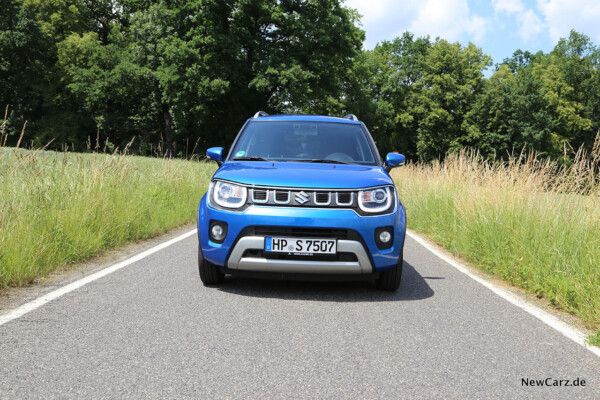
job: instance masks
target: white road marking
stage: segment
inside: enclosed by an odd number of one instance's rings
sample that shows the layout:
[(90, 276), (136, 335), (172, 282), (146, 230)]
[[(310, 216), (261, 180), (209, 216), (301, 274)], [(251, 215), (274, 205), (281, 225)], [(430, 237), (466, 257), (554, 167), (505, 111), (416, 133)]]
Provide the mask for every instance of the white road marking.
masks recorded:
[(13, 320), (19, 318), (28, 313), (44, 305), (49, 302), (75, 290), (98, 279), (117, 271), (161, 250), (189, 237), (197, 233), (197, 229), (195, 229), (162, 243), (132, 257), (123, 261), (106, 268), (44, 295), (21, 306), (4, 315), (0, 315), (0, 326)]
[[(407, 235), (416, 241), (439, 258), (458, 270), (492, 291), (502, 298), (532, 315), (596, 355), (600, 357), (600, 348), (586, 345), (586, 334), (566, 323), (544, 310), (534, 305), (528, 303), (506, 290), (473, 274), (464, 266), (452, 258), (438, 251), (419, 235), (407, 229)], [(84, 286), (85, 285), (119, 270), (197, 233), (197, 228), (158, 245), (132, 257), (44, 295), (13, 310), (7, 314), (0, 316), (0, 326), (18, 318), (40, 307), (53, 300)]]
[(548, 312), (534, 305), (527, 302), (510, 292), (498, 286), (493, 283), (473, 274), (463, 265), (454, 259), (443, 254), (425, 240), (419, 235), (412, 231), (407, 230), (407, 235), (416, 241), (439, 258), (458, 270), (489, 289), (502, 298), (532, 315), (570, 339), (577, 343), (596, 355), (600, 357), (600, 348), (587, 345), (586, 340), (586, 334), (580, 330), (564, 322)]

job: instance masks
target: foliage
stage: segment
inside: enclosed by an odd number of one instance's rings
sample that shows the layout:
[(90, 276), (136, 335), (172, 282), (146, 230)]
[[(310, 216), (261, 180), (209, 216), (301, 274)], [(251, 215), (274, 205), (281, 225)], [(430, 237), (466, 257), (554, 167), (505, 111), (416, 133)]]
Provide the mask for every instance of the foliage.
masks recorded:
[(527, 148), (570, 164), (578, 147), (590, 150), (600, 123), (600, 49), (586, 36), (574, 31), (547, 54), (519, 50), (486, 74), (493, 61), (472, 43), (465, 45), (404, 33), (399, 37), (379, 43), (373, 50), (361, 50), (364, 36), (357, 11), (346, 8), (341, 0), (237, 0), (226, 2), (215, 0), (149, 1), (143, 0), (3, 0), (3, 12), (0, 16), (0, 106), (9, 106), (8, 143), (15, 145), (24, 122), (28, 121), (26, 144), (40, 147), (52, 140), (51, 148), (89, 150), (110, 142), (121, 148), (136, 136), (135, 152), (142, 154), (156, 153), (180, 156), (215, 145), (228, 146), (246, 119), (260, 109), (273, 113), (295, 112), (340, 115), (355, 113), (369, 127), (382, 154), (397, 149), (413, 159), (433, 160), (465, 148), (476, 148), (485, 158), (503, 158)]
[(420, 92), (419, 83), (423, 76), (423, 63), (429, 49), (432, 45), (429, 38), (416, 38), (411, 34), (407, 32), (392, 41), (385, 41), (377, 45), (373, 51), (366, 51), (362, 57), (356, 59), (356, 63), (353, 69), (354, 74), (350, 80), (354, 85), (348, 90), (350, 94), (348, 104), (350, 111), (359, 115), (372, 131), (381, 150), (390, 149), (398, 149), (408, 156), (416, 156), (416, 134), (418, 127), (418, 117), (415, 112), (415, 98)]
[(587, 341), (587, 342), (589, 345), (593, 345), (599, 347), (600, 347), (600, 330), (598, 330), (592, 334), (588, 336)]
[[(72, 142), (80, 151), (86, 143), (110, 141), (122, 146), (136, 136), (142, 153), (148, 143), (160, 143), (164, 152), (171, 155), (182, 155), (186, 144), (200, 142), (200, 148), (231, 141), (246, 118), (260, 109), (271, 111), (295, 111), (338, 114), (345, 108), (343, 88), (365, 35), (356, 25), (357, 14), (343, 7), (339, 0), (283, 1), (270, 0), (225, 2), (214, 0), (160, 1), (155, 2), (100, 0), (9, 0), (14, 16), (3, 22), (6, 26), (15, 20), (34, 25), (35, 29), (24, 29), (23, 34), (39, 36), (25, 41), (17, 48), (5, 44), (7, 54), (21, 55), (16, 50), (32, 52), (39, 46), (41, 54), (27, 55), (1, 63), (7, 71), (0, 83), (18, 81), (27, 83), (32, 71), (19, 71), (21, 59), (27, 57), (39, 60), (42, 78), (40, 106), (30, 112), (16, 103), (27, 96), (17, 97), (13, 88), (3, 92), (0, 101), (22, 117), (39, 122), (42, 117), (57, 115), (63, 121), (80, 125), (62, 130), (54, 123), (45, 122), (45, 128), (28, 130), (40, 142), (51, 134), (56, 140), (54, 146)], [(27, 87), (29, 94), (35, 87)]]
[(470, 110), (477, 97), (482, 91), (484, 83), (482, 70), (491, 64), (491, 59), (482, 53), (481, 49), (471, 44), (464, 48), (458, 43), (451, 44), (444, 40), (439, 40), (429, 49), (423, 64), (423, 74), (418, 83), (421, 89), (416, 101), (416, 113), (419, 117), (418, 137), (417, 150), (419, 155), (426, 159), (441, 157), (447, 153), (459, 150), (467, 146), (476, 146), (480, 138), (477, 131), (468, 129), (465, 125), (465, 116)]
[(31, 11), (20, 6), (16, 2), (4, 0), (2, 6), (2, 13), (0, 13), (0, 99), (3, 112), (5, 106), (11, 104), (7, 126), (9, 131), (18, 131), (27, 119), (38, 113), (45, 96), (38, 94), (38, 89), (44, 86), (44, 64), (46, 60), (45, 41), (41, 26)]
[(499, 157), (506, 157), (515, 152), (520, 152), (523, 148), (536, 149), (541, 154), (547, 154), (551, 146), (551, 137), (556, 128), (556, 122), (550, 117), (543, 94), (540, 81), (535, 78), (530, 69), (523, 69), (516, 75), (510, 71), (508, 65), (501, 65), (486, 83), (482, 92), (475, 101), (472, 108), (466, 115), (467, 126), (479, 140), (475, 145), (482, 154), (490, 158)]
[(582, 147), (588, 151), (592, 149), (596, 133), (600, 127), (600, 118), (598, 114), (600, 103), (600, 50), (585, 36), (573, 31), (567, 39), (561, 39), (553, 51), (548, 54), (539, 53), (534, 55), (518, 51), (501, 65), (487, 83), (482, 95), (478, 97), (468, 118), (474, 129), (479, 131), (483, 140), (475, 145), (486, 154), (495, 153), (502, 156), (525, 147), (556, 158), (567, 157), (570, 161), (575, 153), (571, 150)]

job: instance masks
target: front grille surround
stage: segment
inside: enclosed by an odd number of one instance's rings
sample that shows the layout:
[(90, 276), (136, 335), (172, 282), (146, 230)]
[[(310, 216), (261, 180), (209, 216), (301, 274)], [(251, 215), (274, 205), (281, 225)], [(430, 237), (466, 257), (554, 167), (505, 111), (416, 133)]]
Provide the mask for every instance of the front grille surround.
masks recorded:
[(287, 206), (307, 208), (336, 208), (357, 209), (358, 207), (357, 196), (358, 190), (344, 189), (312, 189), (300, 188), (296, 189), (292, 188), (264, 187), (249, 188), (250, 195), (247, 204), (267, 205), (276, 206)]
[[(209, 205), (213, 208), (229, 211), (241, 212), (254, 205), (263, 206), (305, 208), (322, 209), (342, 209), (351, 210), (357, 214), (364, 217), (375, 217), (392, 214), (397, 211), (398, 202), (396, 198), (396, 192), (392, 185), (385, 185), (370, 187), (351, 189), (300, 188), (290, 187), (245, 185), (235, 182), (233, 184), (245, 186), (249, 192), (244, 206), (234, 210), (221, 207), (211, 202)], [(393, 197), (389, 208), (380, 212), (374, 213), (368, 212), (361, 209), (358, 203), (359, 191), (375, 189), (380, 187), (389, 187)], [(207, 194), (210, 199), (213, 195), (212, 188)]]

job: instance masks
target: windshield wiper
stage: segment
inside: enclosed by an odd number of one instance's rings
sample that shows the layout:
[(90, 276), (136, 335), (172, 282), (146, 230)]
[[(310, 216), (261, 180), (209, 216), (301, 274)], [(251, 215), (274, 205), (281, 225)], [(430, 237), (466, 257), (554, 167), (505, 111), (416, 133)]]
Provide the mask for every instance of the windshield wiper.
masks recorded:
[(233, 161), (275, 161), (261, 157), (251, 156), (247, 156), (249, 157), (234, 157)]
[(294, 160), (292, 161), (299, 162), (319, 163), (323, 163), (342, 164), (352, 164), (352, 163), (341, 161), (329, 159), (307, 159), (305, 160)]

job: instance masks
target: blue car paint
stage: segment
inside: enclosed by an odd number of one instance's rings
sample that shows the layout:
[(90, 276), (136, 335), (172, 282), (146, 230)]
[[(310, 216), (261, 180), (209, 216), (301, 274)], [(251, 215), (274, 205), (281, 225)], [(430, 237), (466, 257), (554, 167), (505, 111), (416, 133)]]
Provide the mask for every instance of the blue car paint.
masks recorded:
[[(245, 227), (254, 225), (333, 228), (352, 229), (358, 232), (367, 246), (375, 268), (375, 272), (382, 271), (396, 266), (403, 247), (405, 234), (406, 218), (404, 207), (400, 205), (394, 213), (389, 215), (363, 217), (350, 210), (308, 209), (289, 207), (276, 207), (254, 206), (242, 212), (224, 211), (215, 209), (206, 205), (206, 194), (200, 202), (198, 220), (207, 222), (198, 225), (198, 234), (204, 257), (209, 261), (220, 266), (225, 266), (230, 250), (239, 234)], [(379, 250), (375, 242), (374, 232), (377, 227), (394, 226), (394, 240), (392, 248), (385, 250)], [(210, 220), (222, 221), (228, 223), (228, 233), (223, 243), (217, 244), (210, 241), (208, 232)]]
[(393, 185), (392, 180), (382, 167), (371, 166), (336, 164), (323, 164), (296, 162), (231, 161), (226, 163), (214, 174), (213, 179), (226, 180), (251, 185), (308, 188), (329, 188), (333, 189), (356, 188), (363, 188), (382, 185)]
[(392, 153), (388, 153), (386, 157), (386, 166), (395, 167), (402, 165), (404, 165), (405, 161), (405, 156), (401, 154)]
[[(352, 210), (291, 207), (271, 207), (254, 205), (243, 211), (226, 211), (214, 208), (207, 204), (207, 193), (201, 198), (198, 210), (198, 237), (203, 256), (207, 261), (224, 268), (231, 250), (241, 231), (248, 226), (310, 227), (352, 229), (359, 233), (368, 250), (375, 272), (380, 272), (395, 267), (403, 250), (406, 231), (406, 210), (395, 193), (396, 206), (393, 213), (385, 215), (361, 216)], [(214, 174), (210, 181), (217, 179), (253, 186), (273, 186), (298, 188), (359, 189), (385, 185), (396, 186), (383, 165), (325, 164), (316, 164), (296, 162), (256, 161), (232, 161), (237, 155), (229, 154), (225, 161)], [(343, 118), (324, 116), (290, 114), (285, 115), (262, 116), (259, 121), (303, 121), (330, 122), (361, 125), (368, 135), (368, 130), (362, 122)], [(392, 248), (380, 251), (375, 242), (375, 228), (392, 226), (394, 232)], [(228, 226), (227, 235), (224, 241), (218, 244), (209, 240), (209, 223), (213, 220), (226, 222)], [(386, 157), (386, 165), (393, 167), (402, 164), (404, 156), (390, 153)], [(222, 157), (222, 148), (211, 148), (206, 152), (210, 159), (217, 160), (217, 150), (221, 150), (218, 155)], [(238, 134), (231, 148), (233, 148), (246, 127), (253, 119), (248, 119)]]
[(222, 157), (223, 149), (222, 147), (212, 147), (214, 148), (209, 148), (206, 153), (208, 158), (209, 158), (215, 161), (222, 161)]

